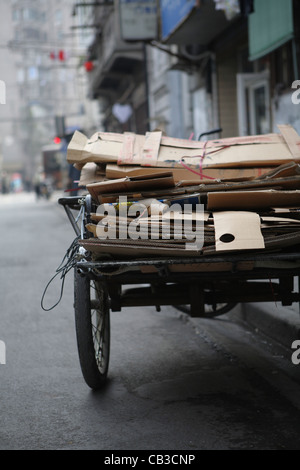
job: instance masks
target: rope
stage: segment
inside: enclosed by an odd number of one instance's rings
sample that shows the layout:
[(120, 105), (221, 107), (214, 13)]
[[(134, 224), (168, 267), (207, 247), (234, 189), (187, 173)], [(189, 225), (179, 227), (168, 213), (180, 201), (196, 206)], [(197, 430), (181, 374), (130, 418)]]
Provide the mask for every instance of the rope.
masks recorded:
[(180, 163), (183, 167), (191, 172), (200, 176), (200, 179), (206, 178), (212, 180), (217, 181), (218, 179), (209, 176), (204, 174), (203, 173), (202, 169), (203, 165), (203, 161), (206, 156), (206, 155), (210, 155), (231, 146), (227, 145), (224, 146), (219, 149), (214, 150), (208, 153), (206, 153), (206, 146), (208, 142), (209, 141), (205, 141), (203, 148), (203, 155), (200, 155), (200, 162), (199, 164), (200, 172), (194, 170), (187, 165), (181, 159)]

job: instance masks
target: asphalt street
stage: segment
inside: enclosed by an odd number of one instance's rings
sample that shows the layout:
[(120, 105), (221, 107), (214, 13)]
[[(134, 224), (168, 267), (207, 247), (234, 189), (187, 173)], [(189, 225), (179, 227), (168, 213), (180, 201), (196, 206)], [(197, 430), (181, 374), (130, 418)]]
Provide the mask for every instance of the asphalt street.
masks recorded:
[[(300, 448), (300, 366), (292, 363), (290, 350), (272, 341), (228, 315), (211, 320), (204, 319), (195, 321), (171, 307), (164, 307), (159, 313), (153, 308), (133, 308), (111, 313), (111, 359), (107, 386), (100, 392), (92, 392), (84, 382), (78, 360), (73, 313), (73, 272), (67, 275), (62, 300), (55, 309), (45, 312), (41, 307), (41, 299), (45, 286), (54, 273), (74, 237), (73, 229), (55, 199), (36, 201), (33, 194), (3, 195), (0, 199), (1, 235), (0, 266), (0, 339), (6, 346), (6, 364), (0, 364), (0, 450), (104, 450), (110, 455), (113, 450), (178, 450), (192, 452), (203, 450), (295, 450)], [(58, 277), (50, 287), (45, 298), (45, 306), (50, 307), (59, 299), (61, 281)]]

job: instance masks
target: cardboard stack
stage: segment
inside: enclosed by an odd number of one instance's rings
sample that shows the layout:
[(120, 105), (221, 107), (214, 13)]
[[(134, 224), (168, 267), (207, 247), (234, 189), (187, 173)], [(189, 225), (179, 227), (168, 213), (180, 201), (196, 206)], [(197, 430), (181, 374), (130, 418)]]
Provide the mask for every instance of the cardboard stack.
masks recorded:
[[(159, 131), (149, 132), (144, 136), (131, 133), (117, 134), (101, 132), (94, 134), (90, 139), (76, 131), (68, 147), (67, 160), (81, 170), (80, 183), (91, 195), (98, 208), (92, 216), (87, 228), (93, 237), (80, 242), (97, 257), (106, 255), (131, 257), (146, 256), (198, 256), (223, 252), (256, 251), (267, 250), (273, 252), (288, 250), (299, 251), (300, 241), (300, 137), (290, 125), (280, 125), (278, 134), (239, 137), (202, 142), (166, 137)], [(202, 239), (196, 237), (197, 230), (201, 231)]]

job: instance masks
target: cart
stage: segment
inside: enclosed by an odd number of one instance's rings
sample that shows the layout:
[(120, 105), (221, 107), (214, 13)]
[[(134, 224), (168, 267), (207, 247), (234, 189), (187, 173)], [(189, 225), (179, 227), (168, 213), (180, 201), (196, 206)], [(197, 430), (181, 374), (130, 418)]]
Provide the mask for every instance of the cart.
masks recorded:
[(128, 259), (120, 258), (112, 258), (94, 259), (92, 254), (80, 246), (80, 241), (94, 236), (84, 228), (90, 221), (90, 214), (96, 211), (95, 205), (90, 195), (82, 196), (60, 198), (58, 202), (63, 206), (76, 234), (76, 254), (73, 260), (74, 274), (74, 299), (75, 323), (79, 360), (83, 376), (88, 386), (93, 389), (99, 389), (105, 384), (108, 372), (110, 351), (110, 312), (119, 311), (124, 307), (154, 306), (158, 311), (162, 305), (171, 305), (194, 317), (211, 318), (229, 312), (237, 303), (256, 302), (275, 302), (287, 306), (300, 301), (300, 255), (299, 244), (296, 249), (277, 252), (246, 252), (194, 257), (154, 257)]

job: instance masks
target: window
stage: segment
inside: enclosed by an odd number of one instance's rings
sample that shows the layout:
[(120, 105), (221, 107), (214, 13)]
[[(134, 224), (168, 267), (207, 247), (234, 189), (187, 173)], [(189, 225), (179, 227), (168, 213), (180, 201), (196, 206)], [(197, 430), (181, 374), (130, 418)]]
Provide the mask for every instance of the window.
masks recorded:
[(269, 84), (268, 74), (265, 71), (264, 73), (254, 74), (238, 74), (237, 77), (238, 108), (239, 124), (239, 135), (248, 135), (265, 134), (271, 132), (270, 107)]
[(193, 92), (193, 121), (194, 139), (197, 140), (202, 132), (206, 132), (212, 129), (212, 116), (211, 110), (212, 105), (211, 100), (209, 96), (206, 92), (205, 86)]
[(55, 12), (55, 23), (56, 25), (60, 25), (62, 22), (62, 10), (58, 9)]
[(37, 80), (38, 78), (38, 68), (33, 66), (32, 66), (28, 68), (27, 72), (28, 80), (33, 81), (33, 80)]
[(265, 134), (270, 132), (269, 105), (269, 90), (268, 83), (266, 80), (253, 84), (249, 89), (249, 100), (250, 122), (251, 134)]
[(16, 8), (14, 10), (13, 8), (12, 14), (12, 18), (14, 22), (16, 22), (20, 21), (21, 17), (21, 10)]
[(40, 38), (40, 34), (39, 30), (38, 30), (34, 28), (24, 28), (24, 39), (28, 39), (39, 40)]
[(25, 74), (24, 69), (20, 68), (19, 70), (18, 68), (17, 75), (17, 82), (19, 83), (23, 83), (25, 79)]
[(39, 15), (37, 10), (32, 8), (24, 8), (23, 13), (23, 19), (26, 20), (30, 20), (34, 21), (34, 20), (38, 19)]

